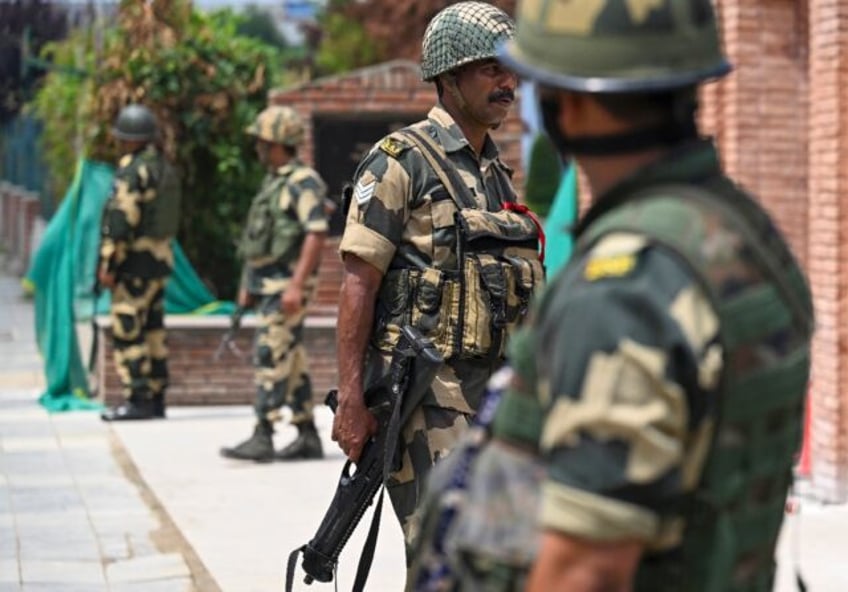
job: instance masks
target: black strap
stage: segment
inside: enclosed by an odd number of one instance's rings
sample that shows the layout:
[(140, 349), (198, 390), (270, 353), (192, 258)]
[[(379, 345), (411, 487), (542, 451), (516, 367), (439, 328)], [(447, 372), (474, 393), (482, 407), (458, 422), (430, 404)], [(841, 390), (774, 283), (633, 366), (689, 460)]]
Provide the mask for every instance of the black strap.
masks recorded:
[(385, 487), (384, 485), (381, 489), (377, 504), (376, 504), (370, 528), (365, 542), (357, 569), (352, 592), (363, 592), (370, 570), (372, 564), (375, 551), (381, 516)]
[(453, 164), (448, 160), (442, 147), (432, 138), (427, 134), (417, 129), (409, 127), (396, 132), (402, 135), (418, 148), (444, 186), (459, 209), (468, 208), (479, 209), (475, 199), (457, 172)]
[(285, 592), (292, 592), (293, 588), (293, 582), (294, 574), (297, 568), (297, 559), (300, 553), (304, 550), (305, 546), (301, 546), (291, 552), (288, 559), (287, 564), (285, 584)]

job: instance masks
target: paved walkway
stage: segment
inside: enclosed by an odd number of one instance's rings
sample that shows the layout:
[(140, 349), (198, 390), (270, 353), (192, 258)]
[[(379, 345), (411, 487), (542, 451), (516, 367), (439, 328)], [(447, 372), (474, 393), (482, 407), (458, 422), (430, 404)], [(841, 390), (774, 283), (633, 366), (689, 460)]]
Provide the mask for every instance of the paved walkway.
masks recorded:
[(42, 368), (34, 340), (31, 303), (22, 299), (18, 281), (0, 276), (0, 466), (0, 592), (20, 591), (85, 592), (112, 591), (186, 592), (218, 589), (165, 513), (156, 511), (155, 497), (147, 489), (112, 431), (91, 412), (49, 415), (36, 401), (43, 387)]
[[(344, 460), (329, 438), (330, 413), (319, 408), (316, 420), (329, 458), (322, 461), (265, 465), (225, 460), (218, 456), (219, 446), (237, 443), (251, 432), (253, 420), (248, 406), (170, 408), (168, 421), (104, 424), (96, 413), (81, 412), (49, 415), (36, 401), (43, 387), (40, 361), (34, 343), (31, 303), (22, 299), (17, 281), (0, 274), (0, 592), (265, 592), (282, 590), (288, 553), (311, 538), (330, 500)], [(800, 564), (812, 592), (841, 592), (848, 589), (848, 570), (843, 561), (848, 540), (848, 506), (824, 506), (805, 501), (800, 523), (786, 522), (779, 554), (781, 568), (777, 592), (793, 592), (792, 565), (793, 533), (800, 533)], [(398, 592), (403, 586), (403, 547), (400, 531), (387, 502), (371, 578), (367, 587), (370, 592)], [(339, 567), (339, 590), (350, 590), (365, 529), (363, 524), (348, 545)], [(334, 584), (303, 585), (301, 572), (294, 589), (320, 592), (334, 590)], [(275, 438), (278, 447), (294, 437), (292, 427), (282, 427)]]

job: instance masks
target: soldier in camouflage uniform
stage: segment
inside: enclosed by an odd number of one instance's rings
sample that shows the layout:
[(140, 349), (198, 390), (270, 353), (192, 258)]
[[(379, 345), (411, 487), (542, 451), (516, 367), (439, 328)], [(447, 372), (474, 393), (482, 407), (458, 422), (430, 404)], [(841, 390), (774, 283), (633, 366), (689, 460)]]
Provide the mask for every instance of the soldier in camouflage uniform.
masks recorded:
[[(773, 589), (775, 547), (801, 433), (813, 321), (811, 298), (804, 276), (784, 239), (756, 201), (723, 173), (712, 141), (698, 137), (695, 122), (696, 84), (727, 74), (710, 0), (582, 1), (526, 0), (519, 8), (516, 38), (502, 49), (503, 63), (538, 83), (545, 128), (563, 156), (573, 155), (585, 173), (595, 199), (576, 229), (578, 249), (570, 264), (556, 276), (534, 306), (533, 319), (510, 342), (511, 374), (492, 386), (477, 428), (432, 475), (422, 536), (416, 551), (416, 590), (552, 591), (765, 591)], [(490, 418), (484, 417), (497, 396), (501, 398)]]
[(156, 121), (151, 111), (142, 105), (129, 105), (120, 112), (112, 131), (122, 153), (115, 176), (112, 194), (105, 207), (102, 219), (100, 254), (97, 274), (100, 285), (112, 290), (111, 311), (115, 366), (121, 379), (126, 402), (102, 412), (102, 419), (109, 421), (161, 418), (165, 417), (165, 392), (168, 382), (167, 355), (164, 322), (164, 286), (173, 266), (172, 240), (176, 233), (179, 217), (180, 187), (179, 177), (154, 143), (156, 135)]
[(513, 22), (503, 11), (483, 2), (460, 2), (443, 10), (430, 22), (423, 40), (422, 73), (425, 80), (435, 82), (439, 101), (424, 120), (381, 139), (358, 166), (340, 250), (345, 267), (340, 299), (338, 332), (339, 402), (332, 436), (350, 459), (357, 461), (363, 446), (376, 429), (374, 417), (366, 410), (364, 391), (387, 373), (390, 354), (403, 325), (414, 325), (432, 340), (446, 361), (407, 425), (402, 427), (402, 467), (392, 475), (387, 488), (408, 541), (416, 531), (415, 515), (422, 484), (433, 463), (448, 453), (475, 413), (484, 386), (492, 371), (501, 365), (505, 338), (524, 315), (531, 293), (544, 276), (537, 248), (538, 228), (516, 203), (510, 169), (502, 163), (489, 133), (504, 120), (513, 101), (518, 78), (494, 59), (497, 44), (512, 36)]
[[(265, 462), (273, 460), (315, 459), (323, 457), (322, 447), (313, 419), (313, 400), (306, 353), (303, 343), (303, 326), (308, 304), (315, 289), (321, 251), (328, 227), (324, 204), (326, 186), (316, 171), (297, 160), (297, 146), (303, 141), (304, 129), (300, 117), (290, 107), (272, 106), (264, 110), (246, 132), (256, 138), (257, 154), (269, 172), (251, 205), (239, 249), (245, 263), (238, 299), (239, 306), (256, 307), (259, 323), (255, 339), (254, 363), (256, 368), (255, 380), (257, 391), (255, 405), (257, 424), (251, 437), (236, 446), (221, 448), (221, 454), (228, 458)], [(298, 429), (298, 437), (276, 453), (272, 442), (273, 424), (284, 404), (292, 411), (291, 423)]]

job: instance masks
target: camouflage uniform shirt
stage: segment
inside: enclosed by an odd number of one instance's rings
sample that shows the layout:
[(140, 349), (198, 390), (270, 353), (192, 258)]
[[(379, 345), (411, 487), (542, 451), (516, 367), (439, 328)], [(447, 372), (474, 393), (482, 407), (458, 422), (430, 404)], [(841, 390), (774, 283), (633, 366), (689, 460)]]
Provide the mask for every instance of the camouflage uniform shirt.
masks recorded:
[(102, 221), (100, 254), (101, 268), (112, 274), (150, 279), (168, 277), (173, 267), (173, 255), (170, 238), (161, 238), (141, 235), (138, 230), (144, 226), (145, 206), (157, 198), (157, 189), (163, 156), (154, 145), (150, 144), (136, 152), (125, 155), (119, 160), (119, 166), (115, 174), (112, 194), (106, 205)]
[[(632, 539), (647, 541), (649, 552), (673, 547), (681, 541), (682, 521), (663, 518), (661, 510), (697, 485), (710, 439), (713, 417), (707, 401), (716, 394), (722, 369), (721, 348), (716, 345), (719, 319), (694, 273), (676, 254), (637, 233), (615, 232), (604, 236), (560, 273), (541, 297), (533, 323), (513, 341), (511, 351), (518, 391), (538, 397), (545, 412), (539, 444), (548, 472), (541, 489), (540, 526), (594, 541)], [(662, 183), (691, 183), (691, 179), (721, 177), (717, 156), (710, 144), (700, 142), (624, 181), (597, 201), (609, 205), (642, 188)], [(723, 239), (721, 228), (713, 228), (703, 246), (705, 257), (724, 257), (735, 245)]]
[[(251, 224), (270, 225), (272, 239), (285, 243), (275, 245), (263, 252), (246, 256), (242, 287), (252, 294), (270, 295), (283, 292), (294, 272), (307, 233), (322, 233), (328, 231), (328, 223), (323, 204), (327, 186), (315, 170), (297, 161), (292, 161), (265, 177), (261, 187), (252, 204), (241, 246), (241, 252), (244, 257)], [(262, 203), (270, 204), (266, 211), (254, 216), (254, 209)], [(307, 283), (307, 290), (313, 289), (316, 281), (317, 267)]]
[[(354, 190), (339, 251), (343, 255), (354, 254), (385, 274), (390, 269), (432, 266), (449, 269), (457, 267), (455, 221), (456, 204), (419, 150), (404, 145), (392, 155), (380, 147), (384, 142), (379, 142), (363, 160), (357, 170)], [(435, 105), (426, 119), (411, 126), (432, 136), (442, 147), (481, 210), (500, 211), (504, 203), (517, 201), (517, 196), (511, 184), (512, 170), (501, 161), (495, 143), (487, 136), (481, 154), (477, 155), (454, 120), (441, 105)], [(491, 371), (490, 363), (464, 363), (449, 361), (445, 378), (436, 380), (446, 388), (434, 388), (425, 399), (426, 404), (454, 409), (467, 414), (475, 412), (485, 378)], [(462, 392), (455, 386), (463, 382)]]
[[(410, 267), (410, 262), (447, 267), (455, 266), (454, 214), (456, 207), (441, 182), (417, 149), (405, 149), (394, 157), (375, 147), (359, 166), (354, 193), (343, 238), (339, 248), (340, 252), (354, 254), (384, 273), (390, 268)], [(428, 119), (412, 126), (431, 134), (444, 149), (448, 158), (472, 193), (479, 208), (491, 211), (500, 210), (503, 203), (516, 201), (517, 197), (510, 181), (513, 171), (500, 161), (495, 143), (487, 136), (482, 153), (477, 155), (447, 111), (438, 104), (428, 113)]]

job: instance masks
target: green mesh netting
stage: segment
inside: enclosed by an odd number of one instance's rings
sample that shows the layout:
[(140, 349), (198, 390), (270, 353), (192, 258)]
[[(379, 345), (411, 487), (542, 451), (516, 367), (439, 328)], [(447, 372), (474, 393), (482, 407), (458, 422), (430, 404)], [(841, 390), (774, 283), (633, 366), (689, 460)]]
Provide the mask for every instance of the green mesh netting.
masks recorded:
[[(100, 404), (90, 398), (88, 379), (76, 331), (76, 322), (90, 319), (95, 308), (98, 314), (108, 313), (110, 304), (108, 292), (104, 292), (95, 304), (93, 290), (96, 266), (101, 212), (111, 190), (114, 168), (106, 164), (84, 160), (78, 165), (75, 177), (59, 208), (48, 224), (39, 247), (33, 256), (30, 268), (24, 279), (25, 287), (34, 294), (36, 339), (43, 361), (47, 387), (39, 402), (51, 412), (101, 408)], [(217, 301), (201, 281), (176, 240), (174, 246), (175, 268), (165, 290), (165, 309), (168, 314), (230, 314), (234, 308), (233, 302)]]

